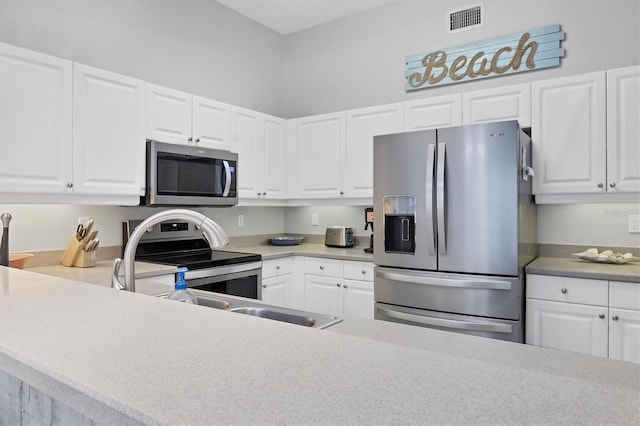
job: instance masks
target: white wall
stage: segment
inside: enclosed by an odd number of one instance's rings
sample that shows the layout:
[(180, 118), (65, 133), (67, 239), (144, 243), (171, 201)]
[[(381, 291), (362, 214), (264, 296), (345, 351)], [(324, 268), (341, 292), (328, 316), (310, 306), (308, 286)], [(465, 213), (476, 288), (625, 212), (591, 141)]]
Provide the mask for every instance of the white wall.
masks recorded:
[[(92, 217), (95, 223), (94, 228), (99, 231), (100, 246), (117, 246), (122, 244), (121, 232), (123, 220), (136, 219), (143, 219), (161, 210), (160, 208), (91, 206), (43, 205), (0, 205), (0, 213), (7, 212), (11, 214), (9, 247), (11, 252), (26, 251), (57, 250), (65, 248), (75, 229), (79, 217)], [(239, 207), (229, 208), (199, 208), (195, 209), (217, 222), (230, 237), (266, 234), (278, 234), (284, 232), (284, 213), (282, 207), (263, 207), (259, 208)], [(244, 227), (237, 227), (237, 214), (244, 214)]]
[(275, 115), (282, 115), (281, 77), (282, 61), (282, 36), (211, 0), (0, 0), (0, 41), (155, 83), (202, 96)]
[[(636, 64), (640, 63), (640, 31), (639, 27), (640, 5), (639, 0), (485, 0), (485, 27), (454, 34), (446, 34), (446, 15), (449, 10), (474, 4), (476, 0), (449, 0), (445, 1), (401, 0), (398, 2), (340, 20), (288, 35), (284, 40), (284, 66), (283, 70), (284, 114), (288, 118), (415, 99), (544, 79)], [(404, 89), (405, 56), (523, 31), (552, 24), (560, 24), (567, 37), (562, 45), (566, 52), (560, 67), (438, 87), (406, 93)]]

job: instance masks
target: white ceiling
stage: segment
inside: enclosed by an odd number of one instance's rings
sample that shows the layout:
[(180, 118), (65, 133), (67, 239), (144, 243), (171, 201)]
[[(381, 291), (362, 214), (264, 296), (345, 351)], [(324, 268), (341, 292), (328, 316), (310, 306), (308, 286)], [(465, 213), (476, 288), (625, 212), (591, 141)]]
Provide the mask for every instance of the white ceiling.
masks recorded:
[(399, 0), (216, 0), (220, 3), (284, 35), (325, 23), (398, 1)]

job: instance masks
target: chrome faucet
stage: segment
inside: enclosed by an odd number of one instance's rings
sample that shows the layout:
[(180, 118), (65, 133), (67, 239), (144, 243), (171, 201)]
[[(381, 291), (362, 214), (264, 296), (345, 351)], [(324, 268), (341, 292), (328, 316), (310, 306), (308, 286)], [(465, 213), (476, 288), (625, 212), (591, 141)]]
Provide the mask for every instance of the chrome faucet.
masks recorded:
[[(194, 224), (202, 229), (205, 238), (208, 242), (211, 248), (217, 248), (225, 246), (229, 243), (228, 237), (223, 230), (217, 223), (205, 216), (197, 212), (186, 209), (173, 209), (160, 212), (149, 217), (139, 224), (132, 233), (127, 242), (124, 253), (123, 259), (117, 258), (114, 261), (112, 273), (112, 288), (135, 292), (135, 253), (139, 242), (148, 228), (167, 220), (184, 220)], [(124, 262), (124, 266), (125, 284), (121, 283), (118, 278), (120, 266)]]

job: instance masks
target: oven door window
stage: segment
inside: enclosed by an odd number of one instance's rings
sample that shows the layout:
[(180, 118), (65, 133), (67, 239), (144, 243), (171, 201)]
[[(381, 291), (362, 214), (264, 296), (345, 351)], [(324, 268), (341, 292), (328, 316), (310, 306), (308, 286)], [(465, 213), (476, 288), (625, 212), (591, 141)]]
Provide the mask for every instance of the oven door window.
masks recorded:
[(247, 272), (217, 276), (207, 277), (195, 279), (187, 279), (190, 288), (199, 290), (226, 294), (254, 299), (261, 300), (261, 278), (258, 270), (251, 274), (247, 274)]

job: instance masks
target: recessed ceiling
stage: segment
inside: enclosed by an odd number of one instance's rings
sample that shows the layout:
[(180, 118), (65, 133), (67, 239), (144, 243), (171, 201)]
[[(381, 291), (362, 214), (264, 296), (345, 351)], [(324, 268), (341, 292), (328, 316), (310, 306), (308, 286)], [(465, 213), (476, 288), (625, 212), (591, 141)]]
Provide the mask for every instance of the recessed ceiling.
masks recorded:
[(266, 26), (283, 35), (291, 33), (352, 15), (392, 3), (399, 0), (216, 0), (220, 3)]

